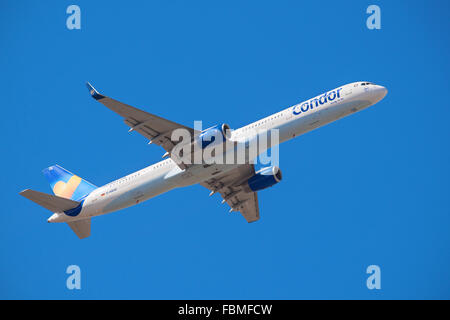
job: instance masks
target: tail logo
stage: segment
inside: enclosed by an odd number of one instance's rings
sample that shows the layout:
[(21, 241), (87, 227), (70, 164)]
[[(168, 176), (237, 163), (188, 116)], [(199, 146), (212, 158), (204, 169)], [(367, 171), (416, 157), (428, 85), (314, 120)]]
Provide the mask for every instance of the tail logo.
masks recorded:
[(54, 194), (60, 197), (71, 199), (78, 201), (82, 198), (86, 196), (98, 187), (84, 180), (78, 176), (57, 165), (55, 165), (50, 167), (43, 170), (45, 176), (49, 182)]
[(56, 182), (53, 188), (53, 191), (55, 195), (70, 199), (81, 182), (83, 180), (79, 177), (74, 175), (65, 183), (66, 182), (59, 180), (61, 181)]

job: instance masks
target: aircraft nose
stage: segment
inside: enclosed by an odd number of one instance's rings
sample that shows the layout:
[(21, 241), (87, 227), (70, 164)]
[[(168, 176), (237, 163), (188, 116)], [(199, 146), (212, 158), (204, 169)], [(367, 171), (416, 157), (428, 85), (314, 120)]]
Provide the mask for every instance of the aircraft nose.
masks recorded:
[(379, 90), (381, 95), (382, 95), (382, 99), (383, 98), (387, 95), (388, 91), (385, 87), (381, 86), (379, 86)]
[(388, 92), (388, 91), (385, 87), (378, 85), (376, 85), (374, 89), (372, 91), (373, 98), (375, 103), (381, 100), (385, 97)]

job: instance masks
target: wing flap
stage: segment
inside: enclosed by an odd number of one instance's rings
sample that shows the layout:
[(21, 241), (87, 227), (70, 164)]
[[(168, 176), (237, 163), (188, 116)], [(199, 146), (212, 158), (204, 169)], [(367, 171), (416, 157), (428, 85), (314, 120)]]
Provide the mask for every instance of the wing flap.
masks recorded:
[(232, 200), (227, 201), (233, 211), (239, 211), (249, 224), (250, 223), (259, 220), (259, 209), (257, 193), (253, 192), (245, 193), (247, 192), (240, 192), (234, 196)]
[(240, 186), (244, 182), (255, 174), (254, 166), (250, 164), (246, 164), (244, 165), (240, 165), (233, 169), (201, 183), (201, 185), (212, 191), (211, 195), (216, 192), (220, 193), (223, 199), (222, 203), (226, 202), (230, 207), (230, 212), (235, 211), (239, 211), (248, 223), (259, 220), (259, 209), (257, 193), (255, 192), (248, 192)]

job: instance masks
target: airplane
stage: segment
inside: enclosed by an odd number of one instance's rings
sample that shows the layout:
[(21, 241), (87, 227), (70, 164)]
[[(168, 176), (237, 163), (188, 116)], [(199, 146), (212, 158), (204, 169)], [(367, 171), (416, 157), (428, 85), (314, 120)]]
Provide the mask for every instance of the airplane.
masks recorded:
[[(254, 164), (246, 158), (244, 163), (188, 163), (181, 162), (173, 153), (177, 145), (172, 140), (172, 134), (178, 129), (184, 129), (192, 135), (191, 144), (199, 145), (202, 150), (213, 140), (217, 145), (228, 141), (233, 145), (244, 145), (248, 147), (248, 142), (260, 134), (274, 129), (278, 130), (279, 139), (266, 148), (271, 147), (376, 104), (386, 96), (388, 90), (384, 87), (367, 81), (360, 81), (341, 86), (238, 129), (231, 131), (226, 123), (200, 131), (177, 123), (128, 105), (101, 94), (90, 83), (86, 84), (93, 98), (121, 116), (126, 124), (130, 127), (129, 131), (136, 131), (166, 151), (163, 158), (168, 158), (100, 187), (94, 185), (58, 165), (54, 165), (42, 170), (50, 185), (54, 195), (28, 189), (18, 193), (54, 213), (48, 219), (49, 223), (66, 222), (81, 240), (91, 235), (91, 218), (129, 207), (145, 201), (176, 188), (199, 184), (210, 190), (210, 195), (219, 193), (223, 199), (221, 203), (227, 203), (230, 207), (230, 212), (240, 212), (247, 222), (254, 222), (260, 219), (257, 192), (277, 184), (282, 178), (281, 170), (276, 166), (269, 166), (256, 171)], [(212, 136), (220, 138), (212, 140)]]

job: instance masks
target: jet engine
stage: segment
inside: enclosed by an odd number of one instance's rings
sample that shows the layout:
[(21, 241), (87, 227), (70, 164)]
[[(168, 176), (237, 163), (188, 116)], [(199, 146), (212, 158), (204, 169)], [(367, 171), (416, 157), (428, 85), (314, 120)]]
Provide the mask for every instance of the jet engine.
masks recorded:
[(262, 169), (255, 173), (255, 175), (250, 178), (244, 186), (250, 191), (257, 191), (265, 189), (272, 186), (276, 184), (282, 180), (282, 174), (280, 168), (276, 166), (271, 166)]
[(226, 124), (220, 124), (222, 125), (217, 125), (212, 127), (205, 130), (197, 137), (197, 141), (199, 145), (202, 149), (204, 149), (209, 145), (213, 143), (222, 143), (230, 139), (231, 135), (231, 131), (229, 126)]

